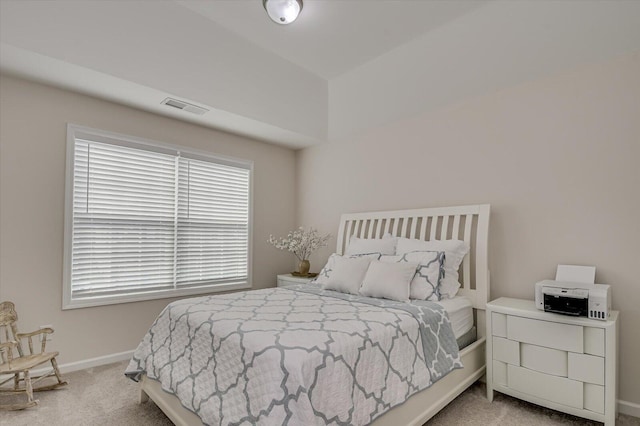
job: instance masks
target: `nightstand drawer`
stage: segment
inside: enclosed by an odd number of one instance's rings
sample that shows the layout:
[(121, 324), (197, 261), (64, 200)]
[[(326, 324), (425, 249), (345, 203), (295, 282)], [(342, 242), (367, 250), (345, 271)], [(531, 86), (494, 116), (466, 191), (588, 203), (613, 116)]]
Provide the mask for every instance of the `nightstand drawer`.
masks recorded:
[(583, 353), (583, 327), (554, 322), (542, 321), (514, 316), (507, 316), (507, 337), (511, 340), (557, 349), (579, 353)]
[(578, 381), (537, 372), (525, 368), (508, 365), (508, 387), (517, 391), (550, 401), (579, 409), (583, 409), (583, 383)]
[(501, 361), (493, 360), (492, 364), (493, 366), (493, 381), (497, 384), (507, 386), (507, 364)]
[(492, 335), (497, 336), (503, 337), (507, 338), (507, 319), (505, 314), (497, 313), (492, 313)]
[(555, 349), (546, 348), (544, 347), (523, 343), (520, 344), (521, 360), (521, 366), (532, 370), (557, 376), (568, 377), (568, 352)]
[(520, 346), (518, 342), (513, 341), (503, 338), (497, 337), (492, 338), (493, 345), (493, 349), (494, 359), (510, 364), (515, 365), (520, 365)]
[(599, 413), (604, 414), (605, 408), (605, 390), (604, 386), (600, 386), (588, 383), (585, 383), (584, 388), (584, 408), (591, 411)]
[(604, 357), (605, 355), (605, 334), (604, 329), (591, 327), (584, 327), (584, 353)]
[(572, 379), (594, 384), (599, 385), (604, 385), (605, 371), (604, 358), (596, 356), (582, 354), (568, 353), (568, 377)]

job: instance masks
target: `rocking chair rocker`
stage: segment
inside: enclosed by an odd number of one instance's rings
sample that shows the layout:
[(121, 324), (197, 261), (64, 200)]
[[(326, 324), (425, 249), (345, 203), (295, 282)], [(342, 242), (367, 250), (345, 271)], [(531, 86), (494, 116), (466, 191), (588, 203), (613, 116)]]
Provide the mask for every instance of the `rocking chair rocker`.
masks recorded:
[[(19, 410), (35, 406), (40, 402), (33, 399), (33, 392), (53, 389), (68, 384), (62, 380), (57, 364), (56, 359), (58, 352), (45, 352), (46, 335), (55, 332), (50, 328), (45, 328), (29, 333), (18, 333), (16, 322), (18, 318), (13, 302), (0, 302), (0, 376), (11, 375), (8, 379), (0, 382), (0, 393), (26, 393), (27, 402), (5, 405), (0, 404), (0, 410)], [(50, 362), (53, 369), (47, 373), (36, 377), (31, 377), (31, 370), (38, 366)], [(34, 352), (33, 343), (33, 336), (44, 334), (42, 341), (40, 353)], [(32, 387), (45, 378), (55, 376), (57, 383), (36, 387)], [(29, 353), (24, 353), (21, 342), (25, 337), (28, 343)], [(13, 387), (2, 387), (6, 382), (13, 381)]]

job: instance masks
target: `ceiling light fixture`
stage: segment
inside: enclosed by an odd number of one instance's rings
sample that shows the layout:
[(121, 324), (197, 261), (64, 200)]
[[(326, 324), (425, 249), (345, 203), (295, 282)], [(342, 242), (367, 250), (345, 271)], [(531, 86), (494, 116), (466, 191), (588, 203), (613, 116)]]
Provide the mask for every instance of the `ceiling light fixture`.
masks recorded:
[(302, 0), (263, 0), (263, 5), (269, 17), (275, 22), (282, 25), (290, 24), (295, 21), (303, 7), (303, 3)]

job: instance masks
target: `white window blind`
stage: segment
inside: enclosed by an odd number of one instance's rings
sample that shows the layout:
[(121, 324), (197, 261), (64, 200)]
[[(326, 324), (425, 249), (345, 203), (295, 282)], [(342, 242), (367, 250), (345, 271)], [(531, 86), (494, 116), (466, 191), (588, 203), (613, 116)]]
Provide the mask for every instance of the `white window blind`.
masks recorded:
[(250, 194), (251, 164), (208, 157), (163, 146), (154, 146), (72, 129), (73, 133), (72, 214), (69, 250), (66, 307), (72, 307), (161, 297), (207, 291), (218, 287), (227, 291), (229, 285), (246, 288), (249, 282)]

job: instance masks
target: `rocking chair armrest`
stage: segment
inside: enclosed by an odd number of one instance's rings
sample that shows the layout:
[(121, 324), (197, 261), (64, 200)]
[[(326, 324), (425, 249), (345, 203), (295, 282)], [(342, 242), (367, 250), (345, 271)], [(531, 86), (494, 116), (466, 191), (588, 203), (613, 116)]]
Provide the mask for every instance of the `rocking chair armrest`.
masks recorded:
[(35, 336), (41, 334), (51, 334), (55, 331), (51, 328), (41, 328), (41, 329), (26, 333), (16, 333), (16, 338), (19, 339)]
[[(28, 343), (29, 353), (33, 355), (37, 353), (34, 351), (33, 336), (41, 335), (45, 335), (45, 337), (41, 338), (40, 353), (45, 353), (46, 344), (49, 339), (45, 338), (47, 334), (51, 334), (55, 331), (52, 328), (46, 327), (31, 332), (25, 333), (16, 333), (15, 336), (16, 340), (20, 341), (24, 338), (26, 338)], [(18, 345), (18, 350), (22, 355), (22, 348)]]
[(18, 347), (18, 342), (14, 341), (7, 341), (3, 343), (0, 343), (0, 351), (5, 350), (3, 349), (8, 348), (10, 349), (16, 347)]

